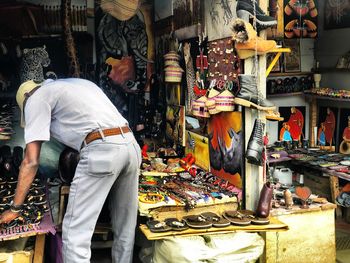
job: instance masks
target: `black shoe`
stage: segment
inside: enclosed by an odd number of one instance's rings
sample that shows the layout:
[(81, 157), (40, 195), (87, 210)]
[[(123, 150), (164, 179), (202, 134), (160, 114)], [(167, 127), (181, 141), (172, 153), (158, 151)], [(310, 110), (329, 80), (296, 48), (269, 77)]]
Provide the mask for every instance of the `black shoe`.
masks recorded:
[(261, 166), (262, 164), (262, 159), (263, 161), (262, 155), (264, 148), (263, 137), (265, 125), (262, 121), (261, 119), (256, 119), (254, 125), (253, 130), (250, 137), (246, 153), (246, 157), (248, 160), (248, 162), (257, 165)]
[[(256, 17), (256, 21), (259, 27), (262, 28), (270, 27), (276, 25), (277, 25), (277, 20), (274, 18), (265, 14), (263, 11), (254, 0), (253, 1), (249, 0), (239, 0), (237, 1), (236, 10), (237, 16), (242, 19), (248, 22), (250, 17)], [(254, 4), (255, 6), (255, 14), (257, 15), (254, 15)]]

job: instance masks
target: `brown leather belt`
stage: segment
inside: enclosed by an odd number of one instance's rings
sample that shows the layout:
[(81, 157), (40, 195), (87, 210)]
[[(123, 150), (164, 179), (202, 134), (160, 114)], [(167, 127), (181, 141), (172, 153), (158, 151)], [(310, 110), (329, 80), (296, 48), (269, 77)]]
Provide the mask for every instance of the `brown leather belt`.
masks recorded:
[[(112, 128), (102, 130), (102, 132), (105, 137), (109, 136), (118, 135), (126, 133), (131, 132), (131, 129), (127, 126), (122, 126), (124, 127)], [(90, 143), (95, 140), (104, 138), (100, 135), (100, 131), (96, 131), (88, 134), (84, 140), (86, 145)]]

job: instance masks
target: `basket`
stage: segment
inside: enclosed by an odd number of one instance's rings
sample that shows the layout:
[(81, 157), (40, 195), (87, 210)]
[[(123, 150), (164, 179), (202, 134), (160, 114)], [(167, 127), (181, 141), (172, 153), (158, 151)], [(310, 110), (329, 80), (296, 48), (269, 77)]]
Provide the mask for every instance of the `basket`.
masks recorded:
[(165, 82), (180, 83), (181, 81), (183, 72), (184, 72), (180, 66), (177, 66), (173, 65), (171, 66), (167, 66), (165, 69)]
[(211, 89), (209, 92), (207, 102), (206, 100), (206, 105), (208, 108), (209, 114), (211, 114), (211, 115), (219, 113), (220, 111), (217, 110), (216, 103), (216, 97), (220, 92), (215, 89)]
[(180, 55), (179, 55), (174, 51), (170, 51), (170, 52), (166, 54), (162, 57), (164, 57), (164, 65), (166, 66), (179, 65)]
[(228, 90), (224, 90), (224, 91), (215, 97), (215, 102), (217, 111), (221, 112), (222, 111), (233, 111), (234, 109), (234, 97), (230, 91)]
[(193, 100), (192, 107), (192, 114), (195, 116), (200, 117), (209, 118), (210, 116), (208, 109), (208, 108), (206, 105), (207, 97), (205, 96), (203, 96), (198, 99), (194, 101)]
[(125, 21), (129, 19), (135, 15), (138, 9), (139, 5), (139, 0), (101, 0), (101, 9), (105, 12), (111, 15), (117, 19), (121, 21)]

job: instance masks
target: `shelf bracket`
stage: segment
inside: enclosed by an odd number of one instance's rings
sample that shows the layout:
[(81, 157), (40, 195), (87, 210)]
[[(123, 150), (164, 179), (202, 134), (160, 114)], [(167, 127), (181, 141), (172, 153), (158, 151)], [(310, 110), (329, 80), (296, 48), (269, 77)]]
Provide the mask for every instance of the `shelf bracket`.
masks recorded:
[(280, 57), (282, 53), (290, 53), (291, 51), (291, 49), (289, 48), (277, 48), (272, 50), (268, 53), (272, 53), (273, 52), (277, 54), (275, 56), (266, 70), (266, 77), (268, 76), (273, 68)]

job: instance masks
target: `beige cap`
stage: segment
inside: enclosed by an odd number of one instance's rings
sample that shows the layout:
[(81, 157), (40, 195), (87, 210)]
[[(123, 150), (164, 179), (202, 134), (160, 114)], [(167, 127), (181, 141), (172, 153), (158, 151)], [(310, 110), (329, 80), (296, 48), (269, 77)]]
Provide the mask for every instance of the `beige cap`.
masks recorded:
[(19, 88), (18, 89), (16, 96), (16, 100), (21, 112), (21, 124), (20, 122), (21, 127), (24, 127), (25, 125), (24, 114), (24, 103), (27, 97), (28, 98), (30, 96), (30, 92), (35, 88), (41, 85), (41, 83), (37, 83), (32, 80), (28, 80), (21, 84)]

